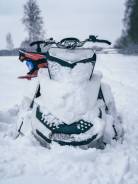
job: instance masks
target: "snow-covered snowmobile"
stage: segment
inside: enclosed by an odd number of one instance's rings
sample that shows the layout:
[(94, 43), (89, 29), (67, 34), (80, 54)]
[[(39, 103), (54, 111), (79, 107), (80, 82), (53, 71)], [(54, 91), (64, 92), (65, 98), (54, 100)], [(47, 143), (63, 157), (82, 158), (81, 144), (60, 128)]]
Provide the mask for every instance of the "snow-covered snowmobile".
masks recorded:
[(106, 40), (99, 40), (93, 35), (81, 42), (78, 38), (66, 38), (57, 43), (54, 40), (46, 41), (44, 45), (49, 47), (48, 51), (41, 55), (45, 55), (48, 63), (48, 68), (43, 68), (38, 71), (38, 80), (39, 78), (41, 96), (34, 99), (31, 117), (32, 134), (45, 146), (49, 147), (52, 142), (56, 142), (62, 145), (103, 148), (106, 144), (110, 143), (113, 139), (117, 140), (121, 138), (123, 130), (122, 129), (122, 125), (117, 114), (113, 96), (110, 89), (109, 85), (101, 82), (102, 76), (101, 72), (94, 72), (94, 69), (96, 61), (96, 52), (91, 48), (83, 47), (86, 42), (96, 42), (108, 44), (112, 44)]

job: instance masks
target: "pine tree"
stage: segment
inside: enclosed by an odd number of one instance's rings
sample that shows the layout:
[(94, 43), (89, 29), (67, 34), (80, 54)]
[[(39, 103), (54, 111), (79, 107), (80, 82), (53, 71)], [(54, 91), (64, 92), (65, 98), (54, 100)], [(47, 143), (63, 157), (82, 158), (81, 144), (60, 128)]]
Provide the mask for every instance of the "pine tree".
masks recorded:
[(130, 42), (134, 43), (138, 43), (138, 0), (128, 0), (126, 4), (127, 9), (126, 7), (126, 9), (124, 22), (126, 27), (126, 31), (128, 38), (130, 41)]
[(116, 45), (123, 48), (125, 47), (129, 47), (133, 45), (133, 47), (136, 46), (137, 48), (138, 42), (138, 0), (127, 0), (126, 5), (125, 15), (124, 18), (123, 23), (124, 21), (124, 31), (123, 29), (121, 37), (117, 40), (117, 41)]
[(41, 14), (41, 12), (37, 3), (36, 0), (28, 0), (26, 4), (24, 6), (24, 16), (22, 20), (23, 24), (24, 24), (26, 29), (28, 33), (28, 36), (27, 41), (29, 42), (36, 41), (42, 39), (44, 39), (43, 22), (43, 20), (40, 14)]
[(7, 49), (10, 50), (14, 49), (14, 46), (12, 38), (11, 33), (8, 33), (6, 36)]

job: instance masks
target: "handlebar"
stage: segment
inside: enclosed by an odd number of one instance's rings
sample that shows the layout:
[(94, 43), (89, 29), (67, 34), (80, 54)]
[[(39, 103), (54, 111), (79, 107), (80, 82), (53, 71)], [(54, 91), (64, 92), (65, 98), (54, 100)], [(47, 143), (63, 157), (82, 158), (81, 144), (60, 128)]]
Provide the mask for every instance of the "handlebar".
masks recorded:
[(85, 41), (80, 41), (79, 39), (72, 37), (62, 39), (60, 42), (55, 42), (53, 39), (53, 43), (46, 42), (46, 45), (50, 44), (54, 44), (58, 47), (62, 48), (73, 49), (77, 47), (81, 47), (87, 42), (91, 42), (96, 43), (94, 42), (100, 43), (104, 43), (110, 45), (111, 45), (111, 42), (107, 41), (109, 40), (97, 39), (97, 37), (93, 35), (90, 35), (89, 38), (84, 40)]
[(109, 40), (97, 39), (97, 36), (91, 35), (90, 34), (89, 38), (84, 40), (85, 41), (80, 41), (79, 39), (72, 37), (62, 39), (60, 42), (56, 42), (53, 38), (48, 39), (47, 41), (40, 41), (32, 42), (30, 45), (30, 46), (37, 45), (37, 52), (41, 52), (41, 44), (44, 44), (44, 48), (46, 46), (52, 46), (54, 44), (59, 48), (74, 49), (77, 47), (81, 47), (87, 42), (91, 42), (96, 43), (94, 42), (100, 43), (104, 43), (110, 45), (111, 45), (111, 42), (107, 41)]

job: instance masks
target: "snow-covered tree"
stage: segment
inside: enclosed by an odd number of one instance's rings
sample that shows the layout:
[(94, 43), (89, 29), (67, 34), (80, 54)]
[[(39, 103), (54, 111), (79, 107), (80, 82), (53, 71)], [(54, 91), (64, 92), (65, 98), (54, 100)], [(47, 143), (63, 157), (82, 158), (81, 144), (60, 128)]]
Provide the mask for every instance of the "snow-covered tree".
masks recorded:
[(6, 38), (7, 49), (10, 50), (14, 49), (14, 46), (12, 38), (11, 33), (7, 33)]
[(28, 0), (24, 6), (24, 15), (22, 21), (25, 26), (26, 29), (28, 33), (28, 38), (26, 40), (30, 42), (39, 40), (44, 39), (43, 22), (42, 15), (41, 17), (41, 12), (37, 3), (36, 0)]

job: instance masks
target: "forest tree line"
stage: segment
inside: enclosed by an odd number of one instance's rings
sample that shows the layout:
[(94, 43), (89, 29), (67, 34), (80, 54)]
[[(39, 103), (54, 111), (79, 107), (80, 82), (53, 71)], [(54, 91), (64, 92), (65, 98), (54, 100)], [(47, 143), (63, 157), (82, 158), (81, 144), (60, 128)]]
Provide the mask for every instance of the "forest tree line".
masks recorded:
[[(125, 6), (125, 10), (123, 22), (123, 29), (121, 35), (117, 40), (114, 46), (119, 52), (126, 54), (138, 54), (138, 0), (126, 0)], [(20, 48), (23, 48), (30, 49), (29, 44), (34, 41), (41, 40), (45, 40), (45, 33), (43, 29), (44, 25), (43, 18), (41, 15), (41, 11), (38, 5), (36, 0), (28, 0), (24, 6), (24, 14), (22, 20), (22, 22), (24, 26), (28, 36), (23, 40), (20, 46)], [(15, 50), (14, 45), (11, 33), (7, 33), (6, 40), (7, 45), (7, 49), (3, 50), (0, 50), (0, 55), (18, 55), (18, 50), (19, 48), (16, 49)]]

